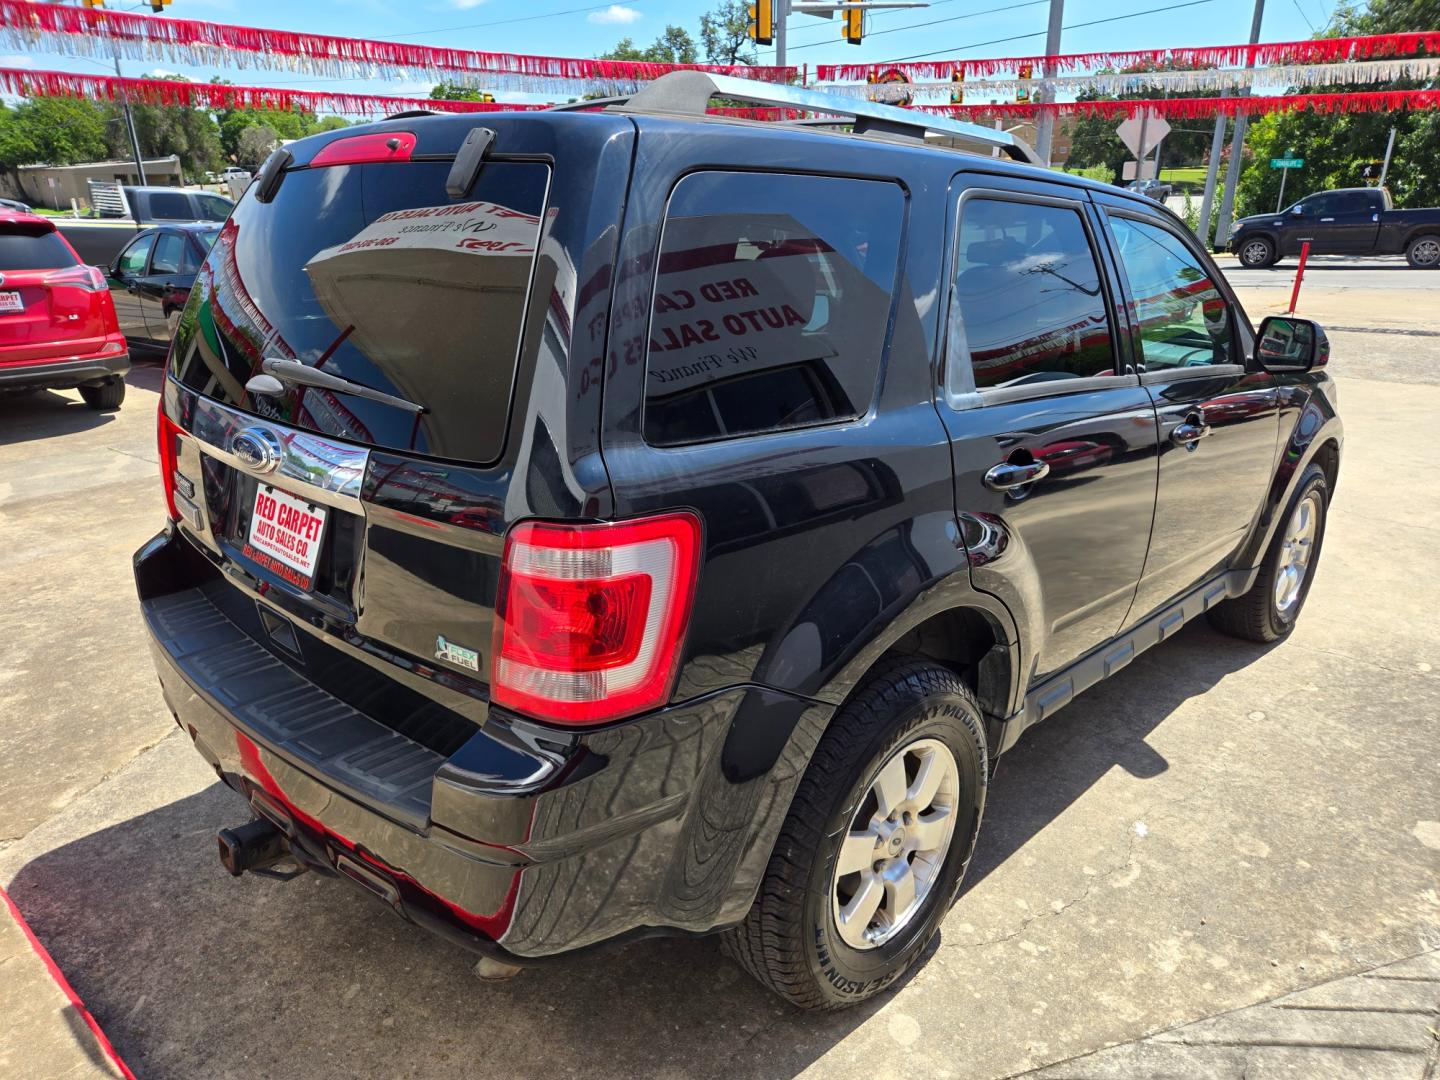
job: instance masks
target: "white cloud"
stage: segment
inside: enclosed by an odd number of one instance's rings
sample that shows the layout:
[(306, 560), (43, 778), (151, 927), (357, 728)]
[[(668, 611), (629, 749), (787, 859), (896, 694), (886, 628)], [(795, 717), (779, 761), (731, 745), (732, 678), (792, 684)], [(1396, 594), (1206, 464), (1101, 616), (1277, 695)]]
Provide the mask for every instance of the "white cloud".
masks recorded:
[(188, 77), (182, 76), (181, 73), (161, 68), (157, 68), (145, 73), (143, 77), (150, 79), (164, 79), (180, 77), (186, 78), (188, 82)]
[(484, 4), (487, 0), (448, 0), (450, 7), (460, 10), (469, 10), (480, 6)]
[(618, 4), (614, 4), (602, 10), (590, 13), (587, 17), (587, 21), (594, 24), (613, 25), (611, 24), (628, 25), (642, 18), (642, 13), (632, 8)]
[(16, 55), (10, 55), (0, 56), (0, 67), (30, 69), (36, 66), (32, 56), (21, 54)]

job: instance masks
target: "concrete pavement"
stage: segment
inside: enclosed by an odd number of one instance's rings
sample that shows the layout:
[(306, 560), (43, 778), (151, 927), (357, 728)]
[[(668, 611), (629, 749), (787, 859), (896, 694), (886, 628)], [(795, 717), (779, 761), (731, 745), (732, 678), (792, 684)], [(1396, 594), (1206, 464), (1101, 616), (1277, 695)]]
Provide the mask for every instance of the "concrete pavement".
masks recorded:
[[(1423, 479), (1440, 471), (1440, 448), (1428, 434), (1440, 409), (1440, 342), (1365, 332), (1334, 340), (1348, 439), (1323, 560), (1301, 627), (1280, 647), (1256, 648), (1193, 625), (1025, 736), (996, 777), (972, 873), (927, 964), (898, 992), (849, 1014), (797, 1015), (748, 981), (709, 941), (652, 941), (527, 972), (510, 984), (482, 985), (469, 975), (470, 958), (399, 922), (338, 881), (230, 880), (217, 865), (212, 835), (245, 815), (168, 721), (143, 646), (125, 559), (161, 520), (152, 441), (156, 372), (142, 372), (122, 413), (102, 423), (85, 416), (71, 394), (0, 407), (0, 589), (17, 601), (0, 608), (7, 649), (0, 664), (1, 881), (140, 1077), (246, 1076), (767, 1077), (1001, 1077), (1071, 1059), (1440, 948), (1440, 636), (1435, 625), (1440, 583), (1427, 572), (1440, 531), (1440, 508)], [(1405, 446), (1405, 485), (1394, 469), (1396, 446)]]

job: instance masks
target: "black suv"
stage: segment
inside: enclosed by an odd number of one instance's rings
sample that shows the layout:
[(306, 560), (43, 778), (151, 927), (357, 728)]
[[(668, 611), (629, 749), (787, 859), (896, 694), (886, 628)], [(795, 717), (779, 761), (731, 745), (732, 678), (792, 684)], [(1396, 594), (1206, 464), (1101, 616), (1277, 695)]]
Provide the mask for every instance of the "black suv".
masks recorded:
[(345, 878), (409, 919), (479, 952), (482, 976), (638, 935), (722, 932), (735, 959), (796, 1005), (831, 1009), (873, 996), (917, 960), (959, 890), (996, 761), (1024, 730), (1205, 611), (1224, 630), (1261, 642), (1289, 633), (1310, 587), (1342, 447), (1324, 334), (1304, 320), (1267, 319), (1256, 336), (1222, 276), (1174, 216), (1148, 199), (1055, 172), (927, 144), (920, 127), (944, 127), (953, 141), (993, 134), (880, 105), (830, 98), (853, 132), (676, 112), (670, 75), (621, 106), (470, 117), (409, 116), (295, 142), (272, 158), (221, 230), (180, 321), (158, 421), (168, 525), (135, 555), (137, 584), (167, 702), (198, 750), (254, 814), (218, 838), (226, 867), (285, 876), (308, 869)]

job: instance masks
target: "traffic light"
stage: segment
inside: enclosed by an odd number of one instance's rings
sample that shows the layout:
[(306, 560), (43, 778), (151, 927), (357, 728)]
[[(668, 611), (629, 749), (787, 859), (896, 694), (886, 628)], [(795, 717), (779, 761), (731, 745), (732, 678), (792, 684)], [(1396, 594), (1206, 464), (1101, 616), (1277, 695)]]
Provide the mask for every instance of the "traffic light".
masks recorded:
[(964, 96), (964, 92), (963, 83), (964, 79), (962, 71), (957, 70), (953, 72), (951, 77), (952, 87), (950, 95), (950, 104), (957, 105), (963, 104)]
[(104, 7), (104, 0), (81, 0), (82, 7), (89, 9), (102, 8)]
[(479, 100), (483, 103), (495, 103), (496, 99), (494, 94), (489, 92), (481, 92)]
[(171, 0), (149, 0), (149, 4), (152, 12), (158, 13), (162, 11), (164, 7), (171, 5)]
[(1031, 92), (1029, 84), (1033, 76), (1033, 64), (1024, 64), (1019, 66), (1017, 74), (1020, 85), (1017, 91), (1015, 99), (1016, 103), (1025, 103), (1031, 100)]
[(854, 45), (861, 45), (864, 29), (864, 10), (857, 7), (843, 8), (843, 37), (846, 43)]
[(773, 41), (774, 13), (775, 0), (757, 0), (749, 6), (749, 37), (758, 45), (771, 45)]

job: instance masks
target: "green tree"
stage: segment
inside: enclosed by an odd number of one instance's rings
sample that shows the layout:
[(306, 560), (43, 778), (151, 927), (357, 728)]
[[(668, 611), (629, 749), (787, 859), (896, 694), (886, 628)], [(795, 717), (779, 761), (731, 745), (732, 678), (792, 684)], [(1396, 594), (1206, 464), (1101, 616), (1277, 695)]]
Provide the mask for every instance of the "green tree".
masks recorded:
[(102, 159), (106, 153), (106, 114), (97, 104), (88, 100), (63, 97), (39, 97), (23, 101), (13, 109), (6, 108), (0, 116), (0, 165), (8, 169), (31, 164), (69, 165)]
[[(147, 157), (178, 156), (186, 179), (196, 181), (206, 172), (217, 169), (221, 165), (222, 154), (218, 125), (209, 110), (179, 106), (159, 106), (136, 103), (131, 108), (142, 153)], [(129, 159), (133, 154), (122, 106), (114, 105), (107, 110), (106, 142), (108, 156)], [(169, 76), (176, 81), (189, 81), (180, 76)]]
[[(1246, 143), (1252, 154), (1240, 180), (1237, 215), (1270, 212), (1276, 205), (1282, 171), (1269, 168), (1270, 158), (1292, 150), (1306, 161), (1302, 169), (1289, 172), (1284, 198), (1287, 204), (1315, 191), (1361, 185), (1363, 165), (1383, 159), (1390, 128), (1396, 128), (1396, 140), (1387, 184), (1397, 205), (1411, 207), (1440, 205), (1440, 113), (1434, 110), (1322, 115), (1307, 111), (1267, 116), (1251, 124)], [(1432, 30), (1440, 26), (1440, 0), (1372, 0), (1364, 7), (1344, 3), (1337, 8), (1322, 36), (1348, 36)], [(1438, 88), (1440, 79), (1427, 82), (1397, 81), (1384, 89)], [(1348, 91), (1352, 86), (1306, 88), (1305, 92)]]
[(706, 62), (720, 65), (756, 63), (757, 54), (749, 36), (749, 16), (747, 0), (723, 0), (717, 8), (700, 16), (700, 38)]
[(435, 85), (431, 90), (429, 97), (435, 100), (451, 100), (480, 102), (487, 99), (487, 93), (474, 87), (454, 83), (442, 82)]
[(600, 55), (598, 59), (673, 64), (697, 64), (699, 55), (696, 44), (689, 32), (682, 27), (667, 25), (663, 33), (647, 48), (637, 47), (632, 38), (627, 37), (620, 40), (613, 49)]

